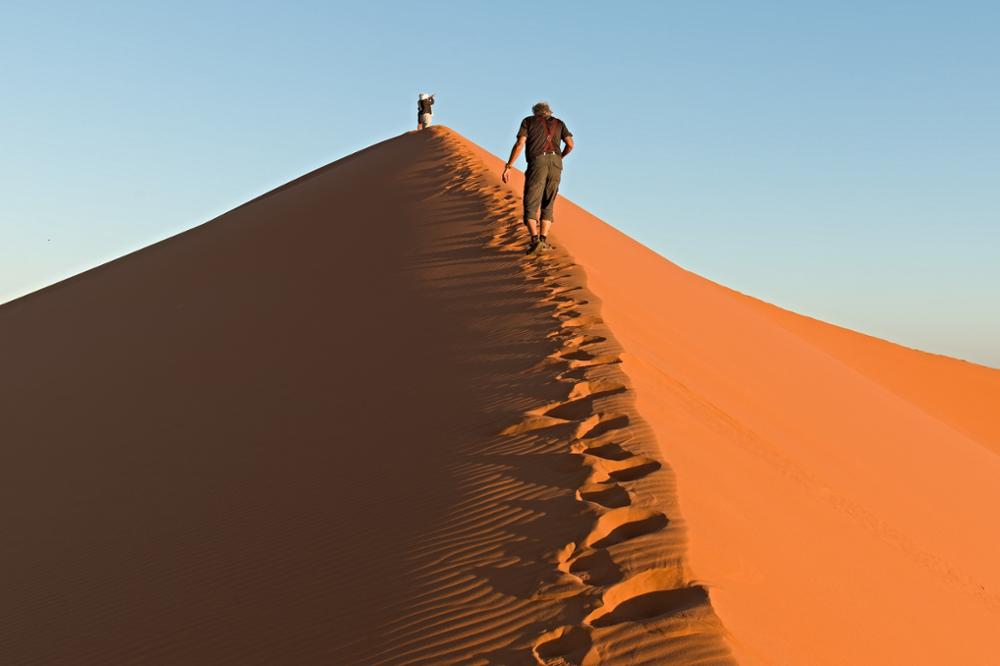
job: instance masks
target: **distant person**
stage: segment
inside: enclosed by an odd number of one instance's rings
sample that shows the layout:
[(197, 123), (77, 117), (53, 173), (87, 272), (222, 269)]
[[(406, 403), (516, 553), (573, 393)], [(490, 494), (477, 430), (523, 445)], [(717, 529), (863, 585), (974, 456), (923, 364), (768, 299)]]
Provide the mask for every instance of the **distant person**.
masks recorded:
[(434, 94), (420, 93), (418, 100), (418, 129), (425, 129), (431, 125), (433, 111), (432, 107), (434, 103)]
[(504, 168), (502, 175), (503, 182), (508, 182), (509, 172), (527, 143), (526, 157), (528, 164), (526, 172), (523, 198), (525, 223), (530, 233), (530, 241), (526, 254), (534, 254), (550, 249), (548, 234), (553, 221), (553, 208), (557, 196), (563, 165), (563, 160), (572, 150), (574, 146), (572, 135), (563, 121), (554, 117), (547, 102), (539, 102), (532, 107), (533, 115), (522, 120), (510, 157)]

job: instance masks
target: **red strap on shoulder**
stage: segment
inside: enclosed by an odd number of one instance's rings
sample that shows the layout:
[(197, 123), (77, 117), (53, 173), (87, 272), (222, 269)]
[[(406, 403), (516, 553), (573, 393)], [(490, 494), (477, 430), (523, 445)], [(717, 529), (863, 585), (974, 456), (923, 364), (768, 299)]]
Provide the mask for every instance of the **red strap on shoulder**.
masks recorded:
[(545, 130), (546, 138), (543, 148), (543, 152), (556, 152), (556, 147), (553, 141), (555, 131), (558, 127), (558, 121), (554, 118), (546, 118), (542, 116), (539, 116)]

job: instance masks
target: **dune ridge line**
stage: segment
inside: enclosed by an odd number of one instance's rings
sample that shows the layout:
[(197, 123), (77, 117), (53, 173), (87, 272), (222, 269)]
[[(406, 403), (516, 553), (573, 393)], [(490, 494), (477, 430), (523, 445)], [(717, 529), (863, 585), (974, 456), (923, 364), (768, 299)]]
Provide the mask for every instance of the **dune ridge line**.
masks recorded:
[(618, 346), (581, 269), (563, 249), (536, 260), (524, 257), (519, 194), (482, 161), (474, 146), (444, 127), (392, 138), (299, 178), (200, 226), (0, 307), (0, 402), (3, 406), (0, 524), (7, 535), (2, 556), (7, 584), (0, 598), (0, 662), (23, 664), (145, 663), (449, 665), (730, 664), (730, 649), (705, 587), (695, 583), (685, 563), (685, 524), (678, 510), (673, 476), (637, 410)]
[[(732, 660), (724, 643), (724, 631), (712, 611), (707, 589), (692, 580), (683, 556), (683, 531), (670, 470), (662, 461), (654, 435), (638, 414), (620, 360), (622, 350), (601, 317), (599, 300), (587, 289), (585, 272), (563, 248), (518, 260), (527, 286), (554, 321), (547, 337), (559, 345), (542, 363), (555, 385), (564, 387), (565, 398), (527, 410), (521, 420), (502, 431), (517, 448), (528, 447), (565, 457), (554, 465), (580, 470), (574, 497), (585, 506), (591, 522), (585, 534), (557, 550), (554, 566), (565, 575), (549, 585), (569, 590), (579, 587), (578, 621), (547, 630), (533, 643), (532, 652), (539, 664), (660, 663), (726, 663)], [(488, 246), (513, 257), (523, 251), (525, 236), (520, 217), (520, 197), (495, 181), (495, 173), (460, 141), (444, 131), (441, 139), (473, 173), (463, 174), (462, 185), (487, 198), (487, 208), (495, 217)]]

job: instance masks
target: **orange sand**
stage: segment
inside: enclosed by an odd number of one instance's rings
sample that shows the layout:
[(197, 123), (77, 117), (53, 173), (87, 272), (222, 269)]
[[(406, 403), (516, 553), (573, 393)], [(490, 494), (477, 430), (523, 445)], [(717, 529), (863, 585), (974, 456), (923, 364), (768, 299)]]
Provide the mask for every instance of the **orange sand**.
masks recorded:
[(898, 346), (783, 311), (687, 273), (564, 200), (557, 209), (556, 252), (538, 261), (520, 255), (519, 182), (499, 184), (500, 160), (441, 127), (384, 142), (299, 179), (195, 229), (0, 307), (0, 383), (5, 590), (0, 599), (0, 663), (669, 664), (769, 663), (778, 664), (995, 664), (1000, 610), (1000, 532), (992, 515), (1000, 499), (1000, 372)]

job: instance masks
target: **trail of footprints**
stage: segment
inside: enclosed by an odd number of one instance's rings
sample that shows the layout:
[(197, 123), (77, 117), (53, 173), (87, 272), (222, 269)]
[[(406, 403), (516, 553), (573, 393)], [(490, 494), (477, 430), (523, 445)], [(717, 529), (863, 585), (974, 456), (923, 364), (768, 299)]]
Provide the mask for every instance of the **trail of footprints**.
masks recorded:
[(538, 284), (540, 300), (553, 305), (558, 329), (553, 335), (562, 345), (548, 360), (569, 389), (566, 399), (528, 411), (523, 421), (509, 429), (510, 433), (562, 426), (571, 427), (568, 455), (581, 456), (591, 474), (576, 491), (577, 500), (592, 506), (596, 515), (590, 532), (577, 542), (568, 543), (557, 555), (555, 566), (578, 583), (582, 594), (599, 600), (577, 625), (562, 626), (537, 638), (532, 652), (539, 665), (580, 664), (591, 648), (593, 628), (643, 620), (667, 613), (696, 601), (702, 589), (687, 587), (676, 571), (655, 569), (634, 573), (626, 580), (624, 568), (617, 562), (612, 547), (664, 529), (669, 523), (668, 517), (657, 509), (638, 505), (634, 483), (660, 470), (660, 462), (629, 450), (629, 415), (597, 411), (600, 399), (627, 392), (629, 388), (621, 381), (622, 373), (601, 373), (598, 369), (620, 363), (619, 355), (601, 350), (607, 339), (595, 331), (602, 323), (598, 316), (588, 311), (581, 289), (561, 286), (564, 279), (573, 277), (566, 259), (552, 256), (525, 260), (524, 271), (529, 280)]
[[(558, 350), (544, 361), (568, 388), (566, 399), (529, 410), (521, 421), (503, 431), (508, 435), (559, 428), (567, 432), (568, 445), (566, 455), (581, 458), (589, 474), (575, 492), (576, 499), (591, 509), (594, 517), (590, 532), (556, 552), (553, 564), (564, 578), (557, 594), (583, 597), (583, 614), (578, 623), (560, 626), (537, 637), (531, 649), (536, 662), (544, 666), (567, 666), (593, 662), (594, 634), (604, 628), (643, 621), (679, 612), (709, 601), (704, 587), (688, 584), (679, 567), (635, 569), (631, 562), (619, 561), (620, 550), (668, 527), (669, 517), (657, 509), (657, 496), (648, 496), (655, 484), (642, 483), (661, 469), (661, 462), (630, 450), (630, 419), (626, 413), (602, 412), (597, 408), (603, 399), (628, 392), (623, 372), (613, 367), (620, 363), (619, 353), (611, 352), (600, 315), (588, 301), (585, 288), (571, 285), (579, 270), (565, 254), (558, 250), (539, 257), (522, 258), (523, 275), (541, 305), (551, 310), (558, 326), (549, 336), (560, 344)], [(502, 223), (495, 226), (488, 245), (514, 254), (523, 252), (524, 235), (520, 219), (520, 201), (500, 186), (476, 187), (494, 215), (499, 211)], [(454, 187), (469, 187), (467, 178), (454, 179)], [(471, 158), (459, 165), (465, 170), (475, 170)]]
[(553, 335), (562, 345), (548, 360), (569, 388), (567, 399), (530, 410), (511, 433), (564, 425), (571, 427), (568, 455), (582, 456), (590, 475), (576, 491), (577, 500), (593, 506), (595, 517), (590, 532), (578, 541), (569, 543), (556, 555), (556, 568), (579, 583), (582, 594), (599, 600), (577, 625), (562, 626), (537, 638), (532, 652), (539, 665), (580, 664), (590, 650), (593, 629), (657, 616), (678, 607), (671, 596), (688, 590), (674, 571), (649, 570), (625, 578), (625, 569), (617, 562), (612, 547), (664, 529), (670, 523), (667, 515), (656, 509), (637, 505), (634, 483), (660, 470), (660, 462), (634, 452), (628, 447), (629, 415), (598, 411), (599, 399), (627, 392), (628, 388), (617, 376), (602, 376), (598, 369), (620, 363), (619, 354), (605, 352), (600, 348), (608, 340), (594, 331), (602, 323), (599, 317), (586, 311), (587, 300), (582, 300), (581, 290), (563, 287), (560, 280), (571, 277), (564, 259), (546, 257), (539, 260), (525, 260), (525, 274), (540, 284), (540, 301), (552, 303), (559, 330)]

